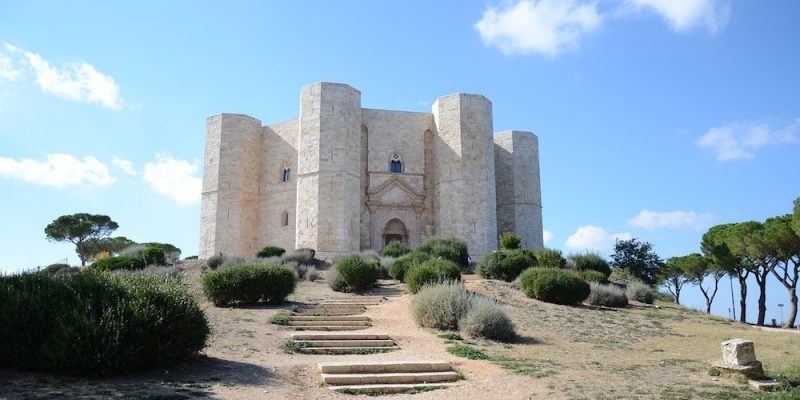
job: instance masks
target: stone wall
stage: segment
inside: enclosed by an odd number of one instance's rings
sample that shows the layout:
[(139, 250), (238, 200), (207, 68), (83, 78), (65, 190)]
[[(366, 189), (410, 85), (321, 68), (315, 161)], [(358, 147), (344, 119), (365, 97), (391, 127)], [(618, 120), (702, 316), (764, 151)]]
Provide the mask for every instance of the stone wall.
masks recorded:
[(255, 254), (258, 246), (259, 216), (259, 188), (261, 152), (261, 121), (248, 116), (235, 114), (221, 114), (208, 118), (201, 209), (201, 220), (200, 257), (207, 258), (220, 253), (234, 255)]
[(498, 235), (507, 232), (512, 232), (520, 237), (522, 246), (534, 249), (543, 248), (541, 198), (538, 149), (538, 138), (530, 132), (514, 131), (506, 131), (494, 134), (495, 150), (496, 196), (497, 208), (497, 225)]
[[(262, 155), (260, 189), (260, 217), (259, 246), (274, 245), (290, 250), (295, 248), (295, 241), (297, 194), (297, 148), (299, 121), (295, 119), (264, 127), (262, 135)], [(283, 169), (289, 166), (289, 181), (283, 182)]]
[(492, 105), (484, 96), (459, 93), (438, 98), (433, 107), (433, 114), (438, 134), (434, 141), (436, 165), (435, 195), (437, 204), (436, 234), (443, 236), (458, 236), (467, 240), (471, 253), (478, 257), (497, 248), (497, 242), (494, 147), (492, 125)]

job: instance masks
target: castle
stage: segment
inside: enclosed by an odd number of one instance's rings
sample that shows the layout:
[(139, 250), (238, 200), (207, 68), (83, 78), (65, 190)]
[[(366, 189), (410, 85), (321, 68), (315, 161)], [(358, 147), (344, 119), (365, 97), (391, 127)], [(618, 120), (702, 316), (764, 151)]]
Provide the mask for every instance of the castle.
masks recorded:
[(267, 243), (285, 248), (313, 248), (323, 257), (370, 249), (381, 250), (387, 243), (397, 240), (413, 246), (432, 236), (456, 236), (466, 239), (473, 258), (497, 249), (499, 233), (512, 232), (521, 237), (523, 246), (534, 249), (543, 247), (538, 138), (530, 132), (512, 131), (493, 133), (492, 103), (481, 95), (458, 93), (437, 98), (430, 113), (362, 109), (360, 92), (349, 85), (323, 82), (301, 88), (299, 118), (263, 127), (256, 118), (237, 114), (219, 114), (208, 118), (201, 209), (200, 258), (207, 258), (216, 254), (252, 256)]

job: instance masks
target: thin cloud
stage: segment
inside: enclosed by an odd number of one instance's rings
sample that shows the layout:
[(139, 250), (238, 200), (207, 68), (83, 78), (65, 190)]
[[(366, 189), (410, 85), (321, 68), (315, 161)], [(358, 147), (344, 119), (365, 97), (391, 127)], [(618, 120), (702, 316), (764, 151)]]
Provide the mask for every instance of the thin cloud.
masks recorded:
[(490, 7), (484, 11), (482, 19), (474, 25), (485, 45), (497, 47), (505, 54), (524, 54), (539, 53), (549, 58), (553, 58), (566, 51), (578, 48), (582, 36), (600, 26), (602, 18), (598, 12), (595, 3), (577, 3), (572, 0), (521, 0), (515, 3), (508, 3), (499, 7)]
[(606, 229), (591, 225), (585, 225), (577, 229), (576, 232), (569, 236), (565, 243), (568, 248), (579, 250), (584, 250), (605, 251), (611, 249), (614, 245), (616, 240), (627, 240), (633, 237), (630, 233), (625, 232), (617, 233), (609, 233)]
[(133, 166), (132, 162), (128, 160), (114, 157), (112, 161), (113, 165), (119, 169), (125, 174), (131, 176), (136, 176), (137, 173)]
[(179, 160), (165, 154), (157, 154), (155, 162), (146, 163), (142, 175), (142, 179), (147, 182), (156, 193), (170, 197), (179, 204), (184, 205), (192, 205), (199, 203), (202, 186), (202, 179), (199, 175), (199, 165), (196, 163), (191, 163), (185, 160)]
[(45, 186), (60, 188), (79, 185), (84, 186), (105, 186), (114, 183), (115, 179), (110, 174), (107, 166), (94, 157), (88, 156), (80, 160), (71, 155), (65, 154), (50, 154), (45, 161), (26, 159), (17, 160), (0, 156), (0, 177), (10, 178)]
[(14, 67), (14, 63), (11, 57), (0, 54), (0, 80), (15, 81), (21, 75), (22, 71)]
[[(17, 62), (35, 75), (35, 80), (40, 89), (45, 93), (73, 101), (98, 104), (116, 111), (121, 110), (124, 103), (119, 93), (119, 88), (111, 76), (101, 73), (93, 66), (85, 62), (70, 63), (60, 68), (55, 67), (47, 60), (36, 53), (20, 49), (6, 42), (4, 46), (8, 52), (17, 57)], [(3, 69), (3, 62), (0, 58), (0, 75)]]
[(709, 227), (715, 221), (715, 216), (710, 214), (700, 214), (690, 211), (679, 210), (662, 212), (658, 212), (645, 209), (629, 221), (632, 226), (652, 230), (665, 228), (678, 229), (682, 228), (699, 230)]
[(673, 31), (684, 33), (700, 29), (704, 29), (714, 34), (724, 29), (730, 19), (730, 2), (726, 0), (627, 0), (622, 8), (639, 12), (653, 12), (659, 15), (666, 21)]
[(766, 146), (798, 142), (798, 132), (800, 132), (800, 118), (793, 123), (782, 128), (773, 128), (768, 123), (758, 122), (732, 122), (722, 126), (711, 129), (698, 139), (696, 143), (699, 147), (714, 150), (717, 161), (728, 161), (755, 158), (756, 151)]
[(553, 238), (553, 234), (552, 232), (547, 230), (543, 230), (543, 243), (546, 245)]

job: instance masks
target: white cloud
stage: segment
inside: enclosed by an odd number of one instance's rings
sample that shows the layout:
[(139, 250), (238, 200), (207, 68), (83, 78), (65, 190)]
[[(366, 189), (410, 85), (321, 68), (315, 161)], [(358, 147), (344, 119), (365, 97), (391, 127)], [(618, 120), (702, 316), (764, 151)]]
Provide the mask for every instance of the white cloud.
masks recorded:
[(0, 80), (14, 81), (20, 76), (22, 71), (14, 67), (13, 59), (11, 57), (0, 54)]
[(128, 160), (123, 159), (114, 157), (112, 162), (114, 166), (118, 168), (125, 174), (131, 176), (136, 176), (137, 174), (134, 168), (132, 163)]
[(578, 228), (566, 241), (566, 246), (573, 249), (602, 251), (607, 250), (613, 247), (617, 239), (624, 240), (632, 239), (632, 234), (625, 232), (612, 234), (603, 228), (591, 225), (587, 225)]
[(797, 142), (800, 129), (800, 118), (793, 123), (785, 127), (777, 129), (771, 128), (768, 123), (752, 122), (734, 122), (711, 129), (697, 140), (697, 145), (702, 148), (709, 148), (715, 151), (717, 160), (722, 161), (744, 159), (751, 159), (755, 157), (755, 151), (763, 146)]
[(599, 26), (602, 19), (594, 2), (577, 4), (572, 0), (520, 0), (515, 3), (508, 3), (500, 7), (491, 7), (484, 11), (482, 19), (473, 26), (479, 33), (484, 44), (497, 47), (505, 54), (522, 54), (539, 53), (552, 58), (565, 51), (577, 48), (582, 35), (593, 30)]
[(626, 6), (638, 10), (645, 10), (657, 13), (664, 18), (673, 30), (677, 32), (688, 32), (702, 27), (712, 33), (716, 33), (726, 26), (730, 16), (730, 2), (726, 0), (627, 0)]
[(633, 226), (652, 230), (662, 228), (676, 228), (703, 229), (709, 227), (715, 219), (714, 215), (708, 214), (700, 214), (690, 211), (684, 211), (680, 210), (663, 212), (658, 212), (644, 209), (628, 222)]
[(187, 161), (174, 159), (168, 155), (162, 154), (157, 154), (155, 163), (146, 163), (142, 174), (142, 178), (149, 183), (152, 189), (157, 193), (170, 197), (180, 204), (185, 205), (191, 205), (199, 202), (202, 188), (202, 179), (198, 176), (199, 166), (195, 163), (191, 163)]
[(90, 156), (84, 157), (82, 161), (68, 154), (52, 154), (47, 156), (47, 161), (40, 161), (29, 159), (17, 160), (0, 156), (0, 176), (16, 179), (41, 185), (62, 188), (75, 185), (94, 186), (103, 186), (112, 184), (115, 180), (109, 173), (107, 166), (95, 158)]
[(553, 238), (553, 234), (552, 232), (547, 230), (543, 230), (543, 243), (546, 245)]
[[(97, 71), (94, 66), (85, 62), (73, 63), (67, 65), (60, 69), (53, 66), (45, 59), (38, 54), (20, 49), (5, 42), (5, 50), (18, 57), (20, 64), (30, 69), (35, 76), (36, 82), (40, 89), (45, 93), (55, 95), (69, 100), (99, 104), (113, 110), (121, 110), (123, 101), (119, 93), (119, 88), (112, 77)], [(2, 76), (4, 62), (0, 58), (0, 76)], [(16, 73), (15, 78), (20, 74)]]

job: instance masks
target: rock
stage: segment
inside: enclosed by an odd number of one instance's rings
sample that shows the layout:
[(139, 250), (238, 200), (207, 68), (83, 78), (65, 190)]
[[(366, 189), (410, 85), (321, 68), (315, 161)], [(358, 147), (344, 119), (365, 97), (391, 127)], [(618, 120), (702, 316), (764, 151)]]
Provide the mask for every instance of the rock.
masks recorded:
[(755, 354), (753, 341), (741, 339), (732, 339), (721, 343), (722, 355), (722, 360), (723, 364), (735, 366), (749, 366), (754, 364), (757, 362)]

